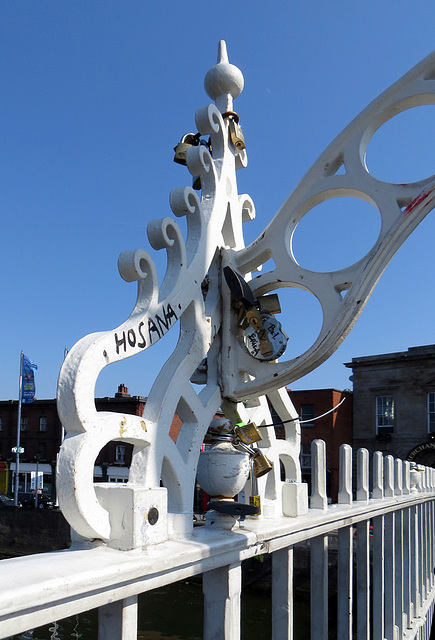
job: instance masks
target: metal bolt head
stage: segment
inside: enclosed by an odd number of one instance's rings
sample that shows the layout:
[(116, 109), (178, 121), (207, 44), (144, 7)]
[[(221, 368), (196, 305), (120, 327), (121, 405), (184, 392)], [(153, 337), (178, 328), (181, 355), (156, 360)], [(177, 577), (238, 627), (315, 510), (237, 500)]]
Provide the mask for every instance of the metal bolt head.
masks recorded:
[(159, 518), (159, 512), (157, 508), (153, 507), (148, 511), (148, 513), (147, 518), (150, 525), (155, 525), (157, 522)]

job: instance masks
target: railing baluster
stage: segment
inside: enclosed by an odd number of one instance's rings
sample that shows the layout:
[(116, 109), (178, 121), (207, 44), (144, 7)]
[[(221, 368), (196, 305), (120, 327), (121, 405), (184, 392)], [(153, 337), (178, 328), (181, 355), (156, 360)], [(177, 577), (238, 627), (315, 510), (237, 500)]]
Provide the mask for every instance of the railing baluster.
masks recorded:
[(352, 612), (353, 578), (352, 527), (344, 527), (339, 529), (338, 534), (338, 618), (337, 638), (352, 638)]
[(272, 640), (293, 640), (293, 547), (288, 548), (276, 551), (272, 554)]
[(357, 524), (357, 634), (358, 640), (369, 640), (370, 636), (370, 541), (369, 537), (370, 535), (369, 520), (365, 520)]
[(369, 499), (369, 454), (368, 449), (362, 448), (357, 451), (357, 491), (356, 498), (358, 502), (363, 502), (368, 503)]
[(312, 468), (312, 487), (310, 501), (310, 508), (326, 510), (327, 506), (326, 475), (326, 445), (324, 441), (316, 438), (311, 444)]
[(328, 636), (328, 536), (322, 536), (314, 537), (311, 541), (311, 638), (317, 640), (327, 640)]
[[(395, 535), (395, 514), (391, 512), (386, 514), (384, 518), (385, 526), (384, 577), (385, 618), (385, 638), (388, 640), (394, 640), (395, 612)], [(394, 459), (391, 455), (387, 455), (384, 459), (384, 498), (394, 497), (395, 489)]]
[(241, 585), (241, 563), (235, 563), (203, 573), (204, 611), (204, 637), (208, 640), (240, 640), (240, 607)]
[(352, 448), (347, 443), (340, 446), (339, 453), (339, 482), (338, 503), (343, 504), (352, 505)]
[[(373, 519), (373, 640), (384, 640), (384, 626), (385, 622), (384, 613), (384, 516), (380, 515)], [(375, 452), (373, 456), (373, 489), (372, 494), (374, 499), (382, 499), (384, 490), (383, 475), (383, 457), (381, 452)]]
[(373, 482), (372, 495), (374, 499), (378, 499), (383, 498), (383, 457), (381, 452), (378, 451), (373, 454)]
[(411, 516), (409, 508), (403, 510), (403, 627), (408, 628), (411, 615), (411, 583), (410, 578), (411, 574), (410, 567), (411, 558), (410, 549), (410, 518)]
[[(399, 637), (402, 637), (404, 602), (403, 583), (403, 565), (404, 561), (403, 548), (403, 510), (395, 512), (395, 570), (395, 624), (398, 630)], [(395, 459), (394, 464), (394, 491), (396, 496), (401, 496), (403, 492), (403, 462), (399, 459)]]
[(98, 608), (98, 640), (130, 640), (137, 637), (138, 596), (132, 596)]
[(417, 516), (417, 506), (410, 507), (410, 577), (411, 599), (412, 604), (411, 611), (411, 619), (417, 617), (420, 609), (419, 590), (419, 560), (418, 562), (419, 550), (418, 523)]
[(386, 640), (394, 640), (395, 612), (395, 588), (396, 584), (395, 579), (395, 514), (390, 512), (386, 514), (384, 518), (385, 526), (384, 577), (385, 616), (385, 636)]
[(384, 608), (384, 551), (385, 547), (384, 542), (384, 516), (378, 516), (373, 519), (373, 640), (384, 640), (385, 637), (384, 632), (385, 625)]

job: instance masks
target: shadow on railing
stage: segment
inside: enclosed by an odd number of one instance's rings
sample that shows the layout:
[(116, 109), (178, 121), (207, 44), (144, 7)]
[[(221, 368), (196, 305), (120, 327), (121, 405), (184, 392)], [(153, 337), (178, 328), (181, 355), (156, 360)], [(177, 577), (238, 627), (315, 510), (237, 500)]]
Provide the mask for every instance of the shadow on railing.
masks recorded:
[[(434, 607), (434, 585), (435, 470), (413, 465), (376, 452), (369, 470), (369, 453), (361, 448), (356, 455), (356, 482), (352, 485), (352, 448), (344, 444), (340, 451), (340, 488), (337, 504), (327, 505), (325, 444), (317, 439), (312, 445), (312, 492), (308, 514), (297, 518), (280, 517), (271, 520), (247, 517), (236, 531), (215, 529), (207, 526), (196, 527), (189, 539), (168, 541), (139, 551), (119, 551), (100, 543), (49, 553), (1, 561), (0, 637), (4, 638), (98, 607), (98, 639), (137, 640), (138, 594), (203, 573), (204, 611), (204, 638), (240, 639), (241, 562), (266, 553), (272, 555), (272, 621), (264, 620), (265, 636), (278, 640), (294, 638), (294, 560), (302, 542), (310, 548), (311, 614), (311, 639), (320, 640), (330, 637), (367, 639), (429, 638)], [(328, 563), (333, 554), (337, 558), (336, 583), (328, 586)], [(331, 615), (331, 601), (337, 601), (336, 615)], [(334, 540), (333, 548), (328, 555), (328, 540)]]

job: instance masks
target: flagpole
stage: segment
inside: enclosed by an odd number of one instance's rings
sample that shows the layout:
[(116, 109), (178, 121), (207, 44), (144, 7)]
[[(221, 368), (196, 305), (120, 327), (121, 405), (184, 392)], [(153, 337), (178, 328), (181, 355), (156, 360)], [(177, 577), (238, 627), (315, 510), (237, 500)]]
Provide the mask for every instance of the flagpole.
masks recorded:
[(22, 388), (23, 366), (23, 351), (21, 351), (20, 360), (19, 392), (18, 399), (18, 408), (17, 431), (16, 460), (15, 471), (14, 503), (16, 507), (18, 505), (19, 474), (20, 439), (21, 423)]

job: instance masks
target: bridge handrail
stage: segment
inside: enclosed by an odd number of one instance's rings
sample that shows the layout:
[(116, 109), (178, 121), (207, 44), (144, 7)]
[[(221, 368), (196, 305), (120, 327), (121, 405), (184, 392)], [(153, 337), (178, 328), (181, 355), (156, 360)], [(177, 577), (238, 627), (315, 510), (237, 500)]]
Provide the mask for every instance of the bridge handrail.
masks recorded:
[[(236, 565), (253, 556), (288, 550), (301, 541), (322, 540), (325, 536), (350, 531), (352, 526), (390, 514), (401, 513), (435, 502), (434, 470), (425, 470), (426, 481), (406, 495), (397, 495), (353, 501), (349, 504), (333, 504), (324, 509), (310, 508), (307, 515), (296, 518), (283, 517), (271, 520), (247, 518), (237, 531), (217, 530), (207, 527), (197, 527), (189, 540), (169, 540), (144, 551), (119, 551), (106, 545), (84, 548), (73, 547), (67, 550), (4, 560), (0, 564), (2, 580), (0, 584), (0, 639), (7, 636), (81, 612), (131, 598), (139, 594), (198, 574)], [(429, 576), (432, 588), (433, 576)]]

